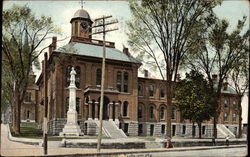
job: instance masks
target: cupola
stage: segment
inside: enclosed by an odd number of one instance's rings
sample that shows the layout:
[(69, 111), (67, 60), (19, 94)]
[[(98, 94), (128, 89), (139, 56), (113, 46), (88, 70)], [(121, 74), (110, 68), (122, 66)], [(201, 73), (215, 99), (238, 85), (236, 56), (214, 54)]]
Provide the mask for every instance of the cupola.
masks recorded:
[(92, 21), (90, 17), (88, 12), (87, 11), (83, 9), (80, 9), (75, 12), (73, 17), (70, 22), (72, 26), (72, 29), (71, 36), (85, 38), (89, 38), (90, 40), (91, 36), (92, 29), (91, 27), (93, 22)]

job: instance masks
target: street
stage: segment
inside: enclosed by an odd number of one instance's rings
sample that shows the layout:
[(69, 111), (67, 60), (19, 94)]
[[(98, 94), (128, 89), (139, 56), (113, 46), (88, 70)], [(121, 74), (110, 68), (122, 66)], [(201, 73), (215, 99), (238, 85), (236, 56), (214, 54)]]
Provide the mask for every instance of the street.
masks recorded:
[(169, 156), (167, 157), (176, 156), (193, 156), (191, 157), (198, 156), (208, 156), (221, 157), (219, 156), (228, 157), (242, 156), (247, 156), (247, 147), (243, 147), (239, 148), (232, 148), (220, 149), (202, 150), (190, 150), (184, 151), (166, 152), (146, 153), (136, 154), (130, 154), (125, 156), (130, 157), (162, 157)]

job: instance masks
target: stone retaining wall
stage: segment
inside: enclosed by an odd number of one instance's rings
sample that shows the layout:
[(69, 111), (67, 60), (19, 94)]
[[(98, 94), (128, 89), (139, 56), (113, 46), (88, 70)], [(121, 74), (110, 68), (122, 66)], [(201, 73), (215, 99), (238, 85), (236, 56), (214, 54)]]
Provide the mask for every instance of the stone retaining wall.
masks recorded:
[[(122, 143), (102, 143), (101, 146), (102, 149), (141, 149), (145, 148), (145, 143), (143, 142), (126, 142)], [(66, 146), (64, 147), (71, 148), (95, 148), (97, 147), (97, 143), (80, 143), (66, 142)]]

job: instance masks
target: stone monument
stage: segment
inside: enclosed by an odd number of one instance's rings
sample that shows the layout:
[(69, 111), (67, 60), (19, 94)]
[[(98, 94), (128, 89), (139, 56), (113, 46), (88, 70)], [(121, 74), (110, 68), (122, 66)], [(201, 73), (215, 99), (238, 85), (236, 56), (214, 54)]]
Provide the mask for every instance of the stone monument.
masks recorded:
[(67, 114), (67, 122), (64, 127), (62, 132), (60, 132), (59, 136), (75, 136), (84, 135), (81, 131), (79, 126), (77, 122), (77, 114), (78, 116), (76, 109), (76, 92), (75, 77), (76, 73), (73, 67), (70, 73), (71, 77), (70, 78), (70, 84), (68, 88), (69, 88), (69, 108)]

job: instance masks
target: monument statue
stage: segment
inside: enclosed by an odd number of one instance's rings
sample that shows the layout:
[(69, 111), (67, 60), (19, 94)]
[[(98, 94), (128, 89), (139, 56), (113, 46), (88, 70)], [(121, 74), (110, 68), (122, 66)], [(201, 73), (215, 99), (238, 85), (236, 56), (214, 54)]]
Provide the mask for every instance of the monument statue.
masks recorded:
[(70, 73), (70, 84), (68, 88), (69, 88), (69, 108), (67, 112), (67, 121), (64, 127), (62, 132), (60, 132), (59, 136), (76, 136), (83, 135), (77, 122), (77, 114), (78, 116), (76, 109), (76, 88), (77, 88), (75, 84), (75, 80), (76, 70), (75, 72), (74, 67), (72, 67), (72, 69)]

